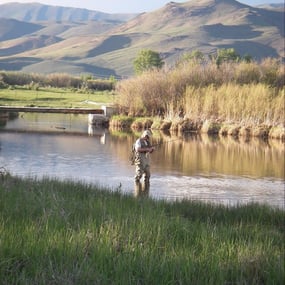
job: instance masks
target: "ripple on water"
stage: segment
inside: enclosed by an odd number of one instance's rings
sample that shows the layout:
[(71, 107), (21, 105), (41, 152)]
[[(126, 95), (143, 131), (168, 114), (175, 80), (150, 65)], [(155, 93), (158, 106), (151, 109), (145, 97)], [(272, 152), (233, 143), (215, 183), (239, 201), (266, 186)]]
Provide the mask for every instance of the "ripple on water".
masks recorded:
[[(257, 179), (245, 177), (213, 176), (195, 176), (191, 177), (183, 176), (159, 176), (153, 175), (151, 178), (150, 191), (149, 196), (156, 199), (164, 199), (170, 201), (186, 199), (203, 201), (218, 204), (230, 205), (231, 206), (254, 202), (262, 204), (267, 204), (284, 209), (284, 181), (280, 180), (261, 179)], [(109, 187), (117, 188), (120, 184), (122, 191), (130, 193), (134, 191), (133, 177), (118, 177), (114, 176), (107, 179)]]

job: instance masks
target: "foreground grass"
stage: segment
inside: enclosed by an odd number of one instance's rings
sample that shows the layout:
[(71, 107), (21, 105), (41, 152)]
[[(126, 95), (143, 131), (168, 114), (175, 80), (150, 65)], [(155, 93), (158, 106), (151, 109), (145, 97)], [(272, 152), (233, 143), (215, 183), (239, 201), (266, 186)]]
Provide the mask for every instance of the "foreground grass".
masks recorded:
[(283, 284), (285, 279), (284, 270), (284, 211), (271, 209), (265, 206), (252, 205), (229, 208), (222, 206), (213, 206), (196, 202), (181, 202), (169, 203), (123, 195), (116, 191), (103, 191), (93, 186), (68, 181), (62, 182), (46, 178), (42, 180), (14, 178), (3, 174), (0, 186), (0, 275), (1, 284), (217, 284)]
[[(114, 100), (114, 96), (111, 92), (107, 91), (97, 91), (93, 93), (78, 93), (68, 89), (58, 88), (42, 88), (38, 90), (31, 90), (23, 88), (18, 88), (14, 89), (0, 89), (0, 105), (13, 106), (26, 106), (47, 107), (86, 108), (95, 108), (103, 106), (101, 105), (112, 103)], [(98, 104), (94, 104), (95, 101)]]

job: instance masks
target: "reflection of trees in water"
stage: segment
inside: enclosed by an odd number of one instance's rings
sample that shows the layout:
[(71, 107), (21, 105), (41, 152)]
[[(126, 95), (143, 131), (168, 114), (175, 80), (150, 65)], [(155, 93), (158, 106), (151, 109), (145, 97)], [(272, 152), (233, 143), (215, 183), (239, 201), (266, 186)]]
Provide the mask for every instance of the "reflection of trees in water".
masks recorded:
[[(238, 176), (269, 177), (284, 178), (284, 143), (278, 140), (273, 140), (265, 141), (261, 139), (240, 137), (235, 138), (230, 136), (225, 137), (202, 135), (189, 135), (185, 136), (179, 135), (174, 135), (168, 136), (154, 131), (153, 142), (157, 144), (161, 139), (163, 143), (156, 148), (155, 152), (151, 155), (152, 165), (160, 169), (166, 169), (170, 171), (181, 171), (181, 175), (192, 175), (212, 173)], [(139, 134), (120, 133), (122, 134), (111, 134), (110, 144), (111, 144), (110, 150), (123, 161), (128, 161), (129, 156), (132, 145)]]
[[(282, 178), (284, 174), (284, 163), (282, 163), (282, 156), (280, 156), (280, 149), (274, 147), (262, 140), (254, 138), (247, 142), (240, 139), (235, 139), (231, 137), (223, 138), (218, 138), (217, 140), (213, 140), (208, 136), (206, 135), (197, 140), (192, 140), (183, 142), (182, 145), (176, 147), (169, 145), (168, 148), (172, 148), (180, 149), (183, 154), (181, 157), (182, 172), (187, 172), (192, 170), (192, 172), (215, 173), (219, 173), (229, 175), (242, 175), (258, 177), (266, 177), (270, 176)], [(170, 154), (176, 151), (173, 149), (167, 150)]]

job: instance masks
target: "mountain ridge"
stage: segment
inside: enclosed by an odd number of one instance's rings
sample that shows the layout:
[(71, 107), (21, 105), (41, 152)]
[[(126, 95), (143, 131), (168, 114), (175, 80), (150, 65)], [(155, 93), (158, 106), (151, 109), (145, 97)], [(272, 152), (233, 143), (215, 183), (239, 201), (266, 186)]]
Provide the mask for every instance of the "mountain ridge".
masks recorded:
[(106, 13), (94, 10), (90, 10), (82, 8), (77, 8), (60, 6), (56, 6), (37, 3), (21, 3), (13, 2), (11, 3), (1, 4), (0, 14), (0, 18), (6, 18), (9, 14), (9, 18), (18, 20), (26, 22), (35, 22), (58, 21), (84, 21), (99, 20), (120, 22), (124, 22), (132, 18), (138, 14), (132, 13), (113, 13), (115, 14)]
[[(0, 30), (0, 69), (13, 70), (20, 70), (26, 72), (68, 72), (76, 74), (85, 73), (99, 73), (103, 76), (116, 76), (121, 77), (133, 75), (133, 67), (132, 63), (139, 50), (146, 48), (158, 51), (167, 64), (171, 66), (184, 53), (199, 50), (206, 54), (211, 54), (222, 48), (235, 48), (240, 55), (249, 54), (258, 60), (267, 57), (284, 58), (284, 11), (275, 10), (249, 6), (234, 0), (194, 0), (182, 3), (170, 2), (159, 9), (146, 13), (142, 13), (125, 21), (112, 20), (103, 18), (94, 20), (78, 21), (70, 20), (62, 21), (40, 21), (30, 22), (31, 33), (23, 31), (22, 35), (11, 36), (22, 26), (27, 22), (20, 22), (10, 31), (6, 28), (11, 26), (11, 19), (1, 19), (3, 24)], [(3, 21), (10, 21), (10, 25), (5, 25)], [(67, 9), (67, 15), (71, 12)], [(38, 11), (41, 6), (37, 6)], [(60, 12), (64, 14), (64, 9)]]

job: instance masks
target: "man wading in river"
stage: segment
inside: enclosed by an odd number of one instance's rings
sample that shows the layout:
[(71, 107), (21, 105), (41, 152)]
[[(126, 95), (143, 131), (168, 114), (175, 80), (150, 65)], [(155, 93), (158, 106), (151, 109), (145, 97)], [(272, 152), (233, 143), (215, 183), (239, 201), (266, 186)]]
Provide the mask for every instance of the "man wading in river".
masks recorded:
[(136, 140), (134, 147), (135, 152), (135, 156), (134, 163), (136, 167), (135, 174), (135, 183), (138, 184), (140, 183), (140, 180), (143, 176), (145, 186), (147, 187), (149, 186), (150, 172), (150, 159), (149, 154), (153, 152), (154, 148), (154, 147), (151, 146), (150, 141), (152, 134), (150, 130), (145, 130), (142, 134), (140, 138)]

